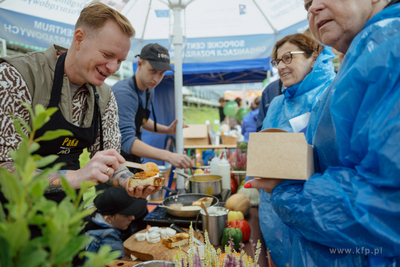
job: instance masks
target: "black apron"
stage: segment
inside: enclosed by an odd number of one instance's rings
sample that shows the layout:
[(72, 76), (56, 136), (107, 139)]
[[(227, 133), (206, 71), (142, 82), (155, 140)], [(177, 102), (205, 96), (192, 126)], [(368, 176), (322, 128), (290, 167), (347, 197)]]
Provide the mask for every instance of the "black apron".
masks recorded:
[[(139, 102), (138, 108), (135, 119), (136, 133), (136, 137), (140, 140), (141, 140), (142, 134), (142, 126), (146, 123), (150, 116), (150, 110), (147, 109), (149, 100), (150, 100), (150, 93), (149, 89), (146, 89), (146, 101), (145, 108), (143, 107), (139, 93), (135, 76), (131, 77), (133, 78), (135, 90), (137, 94)], [(121, 150), (121, 155), (128, 161), (136, 162), (138, 163), (142, 163), (142, 159), (138, 156), (132, 154), (128, 154), (122, 151)], [(157, 128), (156, 126), (157, 122), (154, 110), (154, 105), (152, 105), (152, 109), (154, 120), (154, 131), (157, 132)], [(132, 168), (136, 173), (137, 169)]]
[[(79, 127), (67, 121), (62, 114), (61, 110), (59, 109), (54, 113), (46, 124), (36, 132), (35, 137), (41, 136), (47, 131), (53, 131), (59, 129), (63, 129), (71, 131), (74, 136), (63, 136), (53, 140), (39, 142), (40, 148), (34, 153), (43, 156), (54, 154), (59, 156), (56, 161), (46, 167), (50, 167), (57, 163), (62, 162), (66, 164), (60, 169), (65, 170), (76, 170), (80, 168), (79, 161), (79, 156), (83, 151), (83, 149), (91, 146), (95, 142), (98, 132), (99, 122), (100, 120), (100, 150), (103, 150), (103, 146), (101, 120), (101, 116), (98, 101), (99, 95), (97, 94), (95, 86), (92, 86), (95, 96), (95, 101), (93, 118), (91, 127)], [(65, 59), (67, 52), (66, 52), (59, 56), (56, 66), (50, 102), (47, 108), (54, 107), (58, 107), (60, 102), (63, 80)], [(65, 192), (45, 193), (45, 197), (58, 203), (65, 197)]]

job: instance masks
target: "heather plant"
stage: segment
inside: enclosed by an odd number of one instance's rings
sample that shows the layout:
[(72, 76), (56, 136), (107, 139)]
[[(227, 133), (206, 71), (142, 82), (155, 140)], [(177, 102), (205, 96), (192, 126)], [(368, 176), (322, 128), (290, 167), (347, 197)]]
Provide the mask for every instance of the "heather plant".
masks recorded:
[[(194, 235), (194, 231), (192, 226), (190, 226), (189, 231), (190, 239), (189, 241), (190, 249), (188, 252), (187, 256), (182, 252), (180, 248), (174, 258), (174, 262), (177, 267), (259, 267), (258, 262), (259, 257), (261, 250), (261, 244), (258, 239), (257, 245), (252, 243), (252, 247), (256, 247), (255, 252), (253, 249), (254, 259), (245, 253), (243, 249), (241, 249), (240, 254), (233, 249), (233, 243), (232, 239), (229, 243), (229, 246), (225, 246), (225, 253), (221, 255), (221, 249), (215, 249), (210, 243), (207, 231), (205, 231), (204, 236), (205, 243), (204, 248), (204, 258), (205, 259), (201, 260), (193, 240)], [(245, 246), (242, 244), (241, 248)]]
[[(61, 181), (63, 189), (67, 195), (60, 204), (45, 198), (44, 194), (48, 184), (47, 176), (51, 173), (59, 170), (63, 163), (59, 163), (49, 168), (43, 168), (53, 162), (59, 156), (51, 155), (43, 157), (33, 154), (41, 147), (37, 142), (51, 140), (61, 136), (72, 135), (68, 130), (46, 131), (43, 136), (35, 137), (36, 131), (49, 121), (51, 115), (58, 109), (49, 107), (46, 111), (42, 105), (36, 105), (34, 113), (28, 104), (22, 103), (30, 112), (32, 127), (20, 118), (13, 117), (15, 127), (22, 140), (18, 150), (10, 152), (15, 168), (13, 172), (0, 166), (0, 179), (1, 191), (9, 202), (3, 206), (0, 202), (0, 266), (6, 267), (17, 266), (28, 266), (32, 267), (41, 266), (72, 266), (72, 260), (79, 252), (82, 257), (87, 257), (84, 267), (95, 266), (102, 266), (118, 257), (119, 252), (110, 252), (110, 246), (103, 246), (98, 253), (86, 252), (81, 252), (90, 241), (89, 237), (80, 234), (83, 228), (83, 218), (90, 214), (90, 210), (84, 209), (85, 201), (82, 201), (82, 195), (95, 183), (85, 182), (80, 184), (81, 188), (78, 194), (62, 176)], [(38, 226), (41, 230), (42, 236), (31, 239), (29, 226)], [(43, 169), (41, 172), (36, 169)]]

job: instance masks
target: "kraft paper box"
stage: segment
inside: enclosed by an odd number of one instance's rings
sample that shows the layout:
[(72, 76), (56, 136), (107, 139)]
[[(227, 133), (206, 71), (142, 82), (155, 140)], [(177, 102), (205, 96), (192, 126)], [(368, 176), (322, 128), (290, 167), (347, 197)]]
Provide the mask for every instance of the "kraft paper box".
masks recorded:
[(269, 129), (256, 133), (250, 133), (247, 154), (247, 176), (266, 178), (292, 179), (299, 180), (307, 180), (315, 173), (313, 155), (313, 147), (306, 142), (304, 133), (291, 133), (278, 129)]
[(197, 145), (210, 145), (209, 140), (208, 133), (211, 127), (212, 130), (212, 125), (202, 124), (190, 124), (188, 128), (184, 128), (183, 130), (184, 146)]

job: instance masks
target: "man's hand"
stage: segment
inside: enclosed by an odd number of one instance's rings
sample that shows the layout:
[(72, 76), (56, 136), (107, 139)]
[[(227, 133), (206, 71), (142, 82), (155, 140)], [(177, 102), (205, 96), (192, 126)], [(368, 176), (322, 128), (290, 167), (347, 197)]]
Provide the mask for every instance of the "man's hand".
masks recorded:
[(143, 187), (143, 185), (140, 185), (134, 188), (132, 187), (128, 187), (128, 184), (130, 183), (127, 183), (126, 187), (125, 187), (129, 195), (136, 198), (146, 198), (146, 197), (155, 193), (159, 191), (162, 187), (157, 187), (151, 186)]
[(181, 154), (171, 153), (171, 155), (167, 161), (172, 165), (177, 168), (182, 169), (188, 168), (192, 166), (192, 163), (190, 159), (187, 155)]
[(112, 149), (107, 149), (109, 150), (100, 151), (96, 153), (84, 167), (76, 171), (68, 171), (66, 176), (68, 180), (72, 187), (76, 189), (79, 188), (79, 183), (83, 181), (103, 182), (102, 183), (109, 181), (109, 179), (119, 167), (119, 164), (125, 162), (125, 160), (116, 150)]
[[(176, 132), (176, 126), (178, 122), (178, 119), (175, 119), (167, 128), (166, 134), (175, 134)], [(187, 128), (189, 127), (184, 121), (183, 124), (183, 128)], [(185, 120), (185, 118), (182, 119)]]
[(279, 184), (283, 181), (285, 180), (281, 179), (273, 179), (267, 178), (269, 179), (255, 177), (254, 179), (249, 181), (246, 184), (245, 182), (244, 188), (251, 188), (264, 189), (267, 193), (271, 193), (272, 190)]

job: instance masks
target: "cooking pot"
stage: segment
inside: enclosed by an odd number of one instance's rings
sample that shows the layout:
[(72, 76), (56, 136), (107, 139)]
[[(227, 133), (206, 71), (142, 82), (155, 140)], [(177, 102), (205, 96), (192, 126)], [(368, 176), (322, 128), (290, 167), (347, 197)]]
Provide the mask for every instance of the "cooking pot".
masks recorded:
[(218, 195), (220, 195), (222, 191), (222, 176), (213, 174), (201, 174), (190, 176), (186, 174), (182, 173), (176, 172), (177, 174), (182, 176), (188, 179), (188, 188), (190, 193), (195, 193), (213, 195), (213, 196)]
[(206, 197), (212, 197), (213, 199), (211, 206), (216, 206), (219, 202), (218, 198), (214, 196), (212, 196), (205, 194), (196, 194), (192, 193), (194, 194), (182, 194), (170, 196), (164, 199), (162, 203), (163, 207), (167, 212), (168, 214), (179, 217), (196, 217), (200, 210), (184, 210), (174, 209), (168, 206), (172, 205), (170, 204), (175, 204), (180, 203), (184, 205), (182, 206), (191, 206), (194, 201), (196, 201), (201, 198)]

